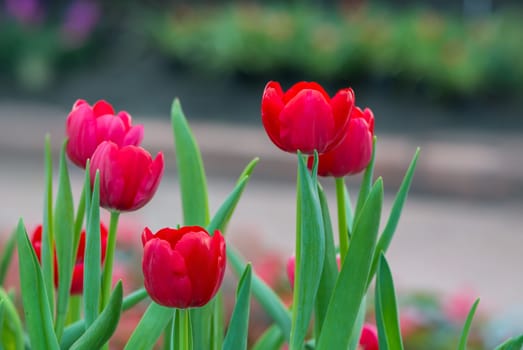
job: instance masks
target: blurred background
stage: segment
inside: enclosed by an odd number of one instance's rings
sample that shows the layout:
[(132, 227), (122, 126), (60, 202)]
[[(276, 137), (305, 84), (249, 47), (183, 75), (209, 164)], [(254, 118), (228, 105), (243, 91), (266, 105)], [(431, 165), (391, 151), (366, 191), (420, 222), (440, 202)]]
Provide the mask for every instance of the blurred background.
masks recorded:
[[(169, 110), (173, 98), (178, 96), (200, 143), (209, 180), (211, 210), (215, 210), (234, 185), (235, 179), (250, 159), (259, 155), (261, 160), (234, 217), (228, 235), (263, 276), (284, 295), (290, 293), (283, 269), (294, 248), (294, 194), (295, 158), (276, 149), (266, 137), (260, 121), (260, 100), (265, 83), (270, 80), (280, 81), (285, 89), (301, 79), (321, 82), (331, 94), (346, 86), (354, 87), (357, 105), (374, 110), (378, 138), (376, 175), (383, 176), (386, 188), (384, 222), (401, 179), (417, 146), (422, 150), (411, 193), (388, 255), (401, 301), (402, 326), (410, 349), (446, 349), (458, 335), (465, 316), (475, 297), (482, 297), (472, 348), (487, 349), (506, 337), (523, 331), (523, 278), (518, 271), (523, 264), (523, 27), (523, 9), (517, 0), (410, 1), (390, 0), (194, 1), (0, 0), (0, 195), (5, 200), (0, 213), (0, 230), (6, 237), (21, 215), (32, 228), (41, 220), (43, 188), (42, 150), (45, 133), (50, 133), (56, 155), (63, 139), (65, 117), (78, 97), (92, 103), (105, 98), (118, 110), (127, 110), (137, 122), (145, 125), (145, 147), (152, 152), (165, 151), (167, 171), (159, 191), (147, 208), (122, 216), (128, 239), (136, 250), (121, 254), (123, 262), (140, 261), (139, 236), (145, 224), (155, 229), (179, 224), (181, 220)], [(78, 199), (82, 177), (81, 172), (71, 167), (73, 183)], [(354, 198), (358, 192), (359, 177), (347, 179)], [(335, 208), (331, 179), (323, 180)], [(260, 311), (256, 325), (267, 321)]]

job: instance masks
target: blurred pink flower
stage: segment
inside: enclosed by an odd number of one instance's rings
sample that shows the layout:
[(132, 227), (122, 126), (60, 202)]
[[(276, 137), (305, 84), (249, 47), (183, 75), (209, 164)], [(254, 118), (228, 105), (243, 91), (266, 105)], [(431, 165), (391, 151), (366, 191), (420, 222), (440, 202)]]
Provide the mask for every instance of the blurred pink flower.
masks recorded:
[(89, 36), (93, 31), (100, 18), (100, 9), (98, 4), (95, 1), (81, 0), (73, 1), (66, 12), (64, 21), (62, 27), (62, 31), (65, 41), (72, 46), (80, 46)]
[(470, 310), (475, 301), (477, 294), (468, 288), (463, 288), (452, 293), (446, 297), (443, 301), (442, 307), (442, 311), (449, 320), (458, 324), (461, 324), (465, 321)]
[(281, 268), (283, 264), (278, 255), (274, 254), (269, 254), (264, 256), (255, 263), (254, 266), (256, 273), (265, 283), (273, 288), (275, 288), (280, 280), (281, 274)]
[(43, 15), (43, 12), (39, 0), (6, 0), (5, 5), (6, 13), (14, 18), (19, 22), (25, 25), (34, 24), (40, 21)]

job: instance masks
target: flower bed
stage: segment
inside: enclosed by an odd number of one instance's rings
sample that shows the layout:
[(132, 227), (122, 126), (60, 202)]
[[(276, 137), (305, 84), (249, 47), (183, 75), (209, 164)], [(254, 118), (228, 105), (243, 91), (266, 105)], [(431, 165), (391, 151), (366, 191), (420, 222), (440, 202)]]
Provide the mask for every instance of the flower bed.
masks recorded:
[(238, 73), (249, 76), (280, 76), (291, 75), (331, 81), (352, 82), (365, 80), (390, 81), (395, 85), (421, 91), (435, 97), (466, 97), (480, 95), (517, 96), (523, 93), (523, 66), (519, 62), (523, 49), (519, 34), (523, 28), (517, 11), (499, 13), (480, 20), (469, 20), (428, 10), (393, 11), (382, 8), (347, 9), (334, 13), (303, 7), (296, 8), (236, 5), (216, 8), (185, 8), (151, 16), (149, 26), (153, 41), (163, 55), (176, 62), (213, 74)]

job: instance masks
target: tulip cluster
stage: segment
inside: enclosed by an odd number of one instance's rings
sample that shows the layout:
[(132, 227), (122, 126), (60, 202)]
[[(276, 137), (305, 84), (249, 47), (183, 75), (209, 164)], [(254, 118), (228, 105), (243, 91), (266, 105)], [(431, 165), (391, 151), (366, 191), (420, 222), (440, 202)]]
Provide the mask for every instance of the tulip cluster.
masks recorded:
[(101, 100), (90, 106), (85, 100), (78, 100), (73, 106), (66, 123), (66, 133), (69, 139), (66, 150), (70, 160), (80, 167), (85, 168), (88, 159), (90, 159), (91, 185), (93, 185), (95, 172), (100, 170), (100, 196), (101, 206), (107, 209), (121, 211), (130, 211), (139, 209), (150, 201), (157, 189), (163, 174), (164, 164), (163, 153), (159, 153), (154, 160), (146, 150), (139, 146), (143, 138), (143, 126), (139, 125), (132, 126), (132, 118), (127, 112), (121, 111), (116, 114), (113, 108), (108, 102)]
[[(372, 111), (368, 108), (363, 111), (355, 105), (355, 96), (353, 90), (349, 88), (343, 89), (337, 92), (332, 99), (319, 84), (311, 82), (299, 82), (284, 93), (279, 83), (271, 81), (266, 85), (262, 98), (261, 109), (262, 121), (268, 136), (275, 145), (285, 151), (293, 153), (300, 152), (306, 154), (311, 154), (315, 151), (320, 153), (318, 175), (323, 176), (341, 177), (361, 172), (369, 163), (372, 153), (372, 144), (374, 129), (374, 117)], [(312, 156), (309, 160), (309, 167), (312, 167)]]
[[(85, 241), (86, 233), (84, 229), (80, 235), (75, 261), (70, 291), (72, 295), (82, 294), (83, 290), (83, 284), (85, 248)], [(41, 260), (42, 234), (42, 225), (38, 225), (32, 233), (31, 242), (38, 259)], [(103, 264), (106, 255), (107, 237), (108, 232), (105, 224), (100, 224), (101, 252), (101, 261)], [(54, 281), (55, 287), (58, 287), (58, 280), (59, 282), (56, 253), (54, 255)]]

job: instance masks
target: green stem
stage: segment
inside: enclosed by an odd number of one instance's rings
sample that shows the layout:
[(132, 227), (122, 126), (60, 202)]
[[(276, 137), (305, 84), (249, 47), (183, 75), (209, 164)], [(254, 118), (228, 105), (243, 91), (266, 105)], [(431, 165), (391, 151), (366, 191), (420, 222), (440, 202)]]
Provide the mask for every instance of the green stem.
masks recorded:
[(164, 332), (163, 349), (166, 350), (170, 350), (174, 349), (174, 341), (176, 337), (175, 332), (177, 331), (175, 330), (176, 324), (176, 310), (173, 311), (173, 316), (165, 328)]
[[(183, 350), (193, 350), (192, 343), (192, 336), (190, 314), (190, 310), (186, 309), (177, 309), (176, 316), (179, 320), (178, 325), (178, 334), (179, 336), (178, 349)], [(174, 334), (174, 327), (173, 332)]]
[(116, 242), (116, 234), (120, 212), (116, 211), (112, 211), (110, 218), (110, 224), (107, 241), (106, 256), (103, 270), (102, 279), (102, 283), (101, 290), (102, 288), (100, 310), (102, 311), (107, 304), (111, 293), (112, 277), (113, 265)]
[(348, 231), (346, 219), (345, 197), (344, 190), (345, 186), (344, 181), (344, 177), (339, 177), (335, 179), (337, 204), (338, 220), (339, 241), (340, 247), (340, 256), (341, 264), (343, 264), (346, 255), (348, 250), (349, 241), (348, 236)]

